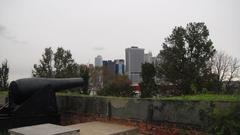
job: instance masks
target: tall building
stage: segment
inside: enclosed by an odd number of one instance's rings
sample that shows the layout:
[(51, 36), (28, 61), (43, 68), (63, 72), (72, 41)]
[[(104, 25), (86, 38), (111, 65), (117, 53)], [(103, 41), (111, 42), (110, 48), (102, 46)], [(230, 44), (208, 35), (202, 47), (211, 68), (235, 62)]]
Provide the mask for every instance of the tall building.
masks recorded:
[(115, 74), (115, 63), (111, 60), (104, 60), (103, 63), (103, 85), (106, 85), (107, 84), (114, 78)]
[(141, 74), (141, 66), (144, 62), (144, 49), (136, 47), (130, 47), (132, 48), (127, 48), (125, 49), (126, 63), (126, 75), (128, 75), (128, 77), (132, 82), (133, 84), (138, 83), (140, 83), (142, 81)]
[(115, 66), (115, 74), (119, 75), (123, 75), (124, 73), (124, 69), (125, 71), (124, 66), (124, 60), (122, 59), (116, 59), (118, 60), (114, 60)]
[(104, 70), (105, 69), (109, 72), (107, 73), (114, 74), (115, 74), (115, 62), (111, 60), (104, 60), (103, 63)]
[(95, 67), (102, 67), (103, 65), (103, 63), (102, 60), (103, 62), (102, 57), (101, 55), (97, 55), (99, 56), (95, 57)]
[(151, 52), (144, 54), (144, 63), (153, 63), (153, 57)]

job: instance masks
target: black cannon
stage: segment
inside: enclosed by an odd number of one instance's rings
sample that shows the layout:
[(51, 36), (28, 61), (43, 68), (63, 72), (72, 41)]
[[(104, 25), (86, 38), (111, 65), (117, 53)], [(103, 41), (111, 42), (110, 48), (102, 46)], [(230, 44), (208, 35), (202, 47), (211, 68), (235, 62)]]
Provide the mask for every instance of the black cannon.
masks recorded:
[(14, 81), (10, 82), (9, 90), (8, 103), (2, 107), (1, 106), (0, 113), (0, 129), (13, 128), (15, 127), (31, 125), (45, 123), (51, 123), (58, 124), (60, 121), (60, 117), (58, 111), (55, 92), (67, 89), (83, 86), (83, 78), (68, 78), (64, 79), (42, 78), (27, 78), (25, 79), (21, 79)]

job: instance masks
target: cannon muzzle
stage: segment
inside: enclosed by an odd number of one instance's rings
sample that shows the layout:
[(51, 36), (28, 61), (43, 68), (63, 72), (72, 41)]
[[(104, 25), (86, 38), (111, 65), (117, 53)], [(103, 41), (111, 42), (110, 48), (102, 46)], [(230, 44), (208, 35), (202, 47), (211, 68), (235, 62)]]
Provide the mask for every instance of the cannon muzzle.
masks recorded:
[(77, 87), (83, 86), (83, 79), (81, 78), (62, 78), (64, 79), (58, 78), (27, 78), (25, 79), (21, 79), (14, 81), (11, 82), (9, 88), (9, 97), (11, 101), (15, 104), (20, 104), (30, 97), (36, 92), (40, 90), (49, 89), (51, 89), (55, 91), (55, 92), (63, 90), (72, 88)]

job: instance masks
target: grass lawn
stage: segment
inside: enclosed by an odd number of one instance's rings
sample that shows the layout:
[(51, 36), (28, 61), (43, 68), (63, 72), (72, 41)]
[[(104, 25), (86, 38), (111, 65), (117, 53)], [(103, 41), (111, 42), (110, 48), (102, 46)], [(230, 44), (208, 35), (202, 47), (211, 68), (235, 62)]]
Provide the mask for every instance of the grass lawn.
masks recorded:
[[(240, 101), (240, 95), (234, 95), (218, 94), (198, 94), (196, 95), (177, 96), (167, 97), (162, 96), (164, 97), (158, 97), (153, 99), (160, 100), (178, 100), (195, 101)], [(58, 96), (74, 96), (91, 97), (105, 97), (103, 96), (93, 96), (85, 95), (77, 93), (57, 93)], [(118, 97), (106, 96), (109, 98), (128, 98), (126, 97)], [(152, 98), (147, 98), (150, 99)]]
[(75, 92), (57, 92), (56, 95), (59, 96), (81, 96), (82, 97), (86, 96), (89, 97), (87, 96), (91, 97), (88, 95), (86, 95)]
[(8, 93), (7, 91), (0, 91), (0, 97), (5, 97), (9, 94)]
[(96, 98), (94, 97), (105, 98), (124, 98), (128, 99), (131, 98), (135, 98), (135, 99), (138, 97), (121, 97), (111, 96), (107, 96), (93, 95), (88, 95), (82, 94), (75, 92), (63, 93), (65, 92), (57, 92), (56, 95), (59, 96), (72, 96), (87, 97), (92, 97)]
[[(240, 101), (240, 95), (234, 95), (218, 94), (198, 94), (196, 95), (192, 95), (180, 96), (164, 97), (165, 96), (161, 97), (154, 98), (154, 99), (159, 100), (179, 100), (196, 101)], [(90, 97), (105, 97), (103, 96), (93, 96), (85, 95), (77, 93), (71, 92), (73, 93), (61, 93), (57, 92), (57, 96), (73, 96)], [(7, 91), (0, 91), (0, 97), (5, 97), (9, 94), (8, 93)], [(126, 97), (116, 97), (108, 96), (108, 98), (128, 98)]]
[(198, 101), (240, 101), (240, 95), (234, 95), (218, 94), (198, 94), (196, 95), (191, 95), (181, 96), (165, 97), (159, 97), (159, 99), (166, 100), (183, 100)]

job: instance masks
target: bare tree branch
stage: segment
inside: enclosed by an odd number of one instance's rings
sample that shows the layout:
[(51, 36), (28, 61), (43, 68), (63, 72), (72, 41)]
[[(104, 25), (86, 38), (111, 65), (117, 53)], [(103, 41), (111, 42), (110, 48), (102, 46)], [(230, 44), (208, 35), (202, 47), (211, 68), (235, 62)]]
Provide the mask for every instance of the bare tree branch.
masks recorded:
[(227, 81), (226, 86), (227, 89), (229, 90), (231, 86), (230, 86), (232, 81), (235, 80), (239, 79), (240, 67), (240, 63), (239, 59), (235, 58), (234, 58), (231, 56), (230, 56), (224, 52), (217, 52), (214, 57), (213, 61), (212, 66), (213, 73), (217, 75), (218, 76), (219, 88), (221, 88), (223, 83), (223, 81)]

